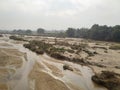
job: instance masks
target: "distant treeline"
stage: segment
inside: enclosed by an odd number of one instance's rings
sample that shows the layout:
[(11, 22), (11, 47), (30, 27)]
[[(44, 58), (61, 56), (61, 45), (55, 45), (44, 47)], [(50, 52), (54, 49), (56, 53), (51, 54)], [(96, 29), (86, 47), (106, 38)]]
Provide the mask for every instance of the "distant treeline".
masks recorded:
[(101, 26), (97, 24), (95, 24), (89, 29), (85, 28), (77, 29), (71, 28), (67, 28), (69, 29), (65, 32), (67, 37), (71, 37), (82, 38), (92, 39), (96, 40), (109, 41), (120, 42), (120, 25), (118, 25), (111, 27), (112, 26), (109, 27), (106, 25)]
[(38, 35), (43, 36), (58, 37), (65, 37), (66, 35), (65, 36), (65, 31), (61, 30), (49, 30), (49, 31), (42, 28), (39, 28), (35, 31), (33, 31), (29, 29), (25, 30), (20, 29), (16, 30), (18, 29), (11, 31), (13, 32), (8, 32), (11, 34), (25, 35), (37, 35), (40, 36)]
[(42, 28), (39, 28), (35, 31), (29, 30), (31, 29), (25, 30), (20, 30), (22, 29), (16, 30), (15, 30), (7, 32), (6, 33), (14, 34), (27, 35), (40, 35), (45, 36), (60, 37), (64, 37), (79, 38), (84, 38), (97, 40), (108, 41), (120, 42), (120, 25), (113, 26), (101, 25), (95, 24), (90, 28), (79, 28), (77, 29), (73, 28), (69, 28), (66, 30), (60, 30), (62, 31), (58, 30), (54, 30), (48, 31)]

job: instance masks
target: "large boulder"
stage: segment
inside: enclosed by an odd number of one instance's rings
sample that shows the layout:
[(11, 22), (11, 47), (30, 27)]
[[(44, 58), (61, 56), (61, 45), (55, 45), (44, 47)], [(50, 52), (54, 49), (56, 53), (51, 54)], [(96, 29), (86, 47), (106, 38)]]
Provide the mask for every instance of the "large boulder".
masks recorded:
[(92, 80), (96, 83), (105, 87), (109, 89), (107, 90), (120, 90), (120, 75), (116, 73), (108, 71), (102, 71), (102, 73), (100, 74), (94, 74), (96, 75), (92, 76)]
[(63, 69), (66, 70), (74, 71), (73, 70), (73, 68), (66, 64), (64, 66), (63, 64)]

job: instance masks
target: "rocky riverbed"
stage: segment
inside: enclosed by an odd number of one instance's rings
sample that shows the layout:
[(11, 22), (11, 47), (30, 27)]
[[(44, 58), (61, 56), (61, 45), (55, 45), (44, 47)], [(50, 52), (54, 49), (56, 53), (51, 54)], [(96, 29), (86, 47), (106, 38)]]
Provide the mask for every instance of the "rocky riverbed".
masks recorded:
[[(28, 37), (24, 37), (24, 42), (23, 40), (21, 41), (11, 40), (6, 36), (0, 38), (0, 86), (0, 90), (107, 90), (107, 89), (94, 83), (91, 78), (96, 74), (99, 73), (104, 70), (114, 71), (114, 72), (119, 74), (120, 72), (119, 65), (120, 59), (119, 50), (115, 50), (109, 49), (109, 46), (116, 44), (117, 43), (100, 42), (96, 41), (92, 41), (80, 39), (60, 38), (39, 37), (34, 36)], [(49, 54), (45, 53), (41, 55), (34, 52), (24, 47), (23, 48), (23, 44), (30, 43), (27, 41), (36, 40), (36, 37), (38, 41), (43, 41), (47, 43), (51, 44), (56, 48), (65, 48), (61, 50), (67, 50), (67, 51), (60, 53), (66, 57), (71, 58), (83, 59), (82, 62), (78, 63), (74, 61), (65, 60), (57, 58), (59, 59), (50, 56)], [(82, 46), (82, 50), (77, 50), (81, 48)], [(60, 50), (62, 49), (58, 49), (56, 50)], [(77, 59), (73, 59), (71, 60), (75, 60)], [(78, 49), (76, 49), (77, 46)], [(63, 68), (65, 67), (66, 69)]]

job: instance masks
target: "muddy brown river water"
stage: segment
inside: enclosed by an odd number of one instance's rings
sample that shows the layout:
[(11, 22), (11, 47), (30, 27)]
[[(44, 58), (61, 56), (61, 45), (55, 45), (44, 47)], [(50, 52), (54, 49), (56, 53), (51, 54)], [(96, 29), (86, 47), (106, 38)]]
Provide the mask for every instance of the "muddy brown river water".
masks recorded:
[[(28, 78), (29, 75), (35, 63), (35, 62), (39, 63), (45, 68), (44, 71), (46, 73), (56, 79), (63, 82), (70, 90), (108, 90), (104, 88), (96, 85), (91, 81), (91, 76), (95, 73), (93, 73), (92, 69), (86, 66), (83, 66), (69, 62), (65, 61), (58, 61), (52, 58), (45, 54), (41, 56), (42, 55), (38, 55), (23, 47), (22, 42), (18, 43), (16, 43), (16, 41), (11, 40), (10, 41), (8, 37), (3, 37), (5, 38), (1, 38), (0, 41), (2, 43), (6, 43), (10, 45), (11, 46), (0, 46), (0, 48), (13, 48), (19, 50), (21, 52), (25, 53), (26, 57), (25, 59), (23, 56), (23, 64), (21, 68), (17, 69), (14, 75), (10, 77), (10, 78), (6, 83), (8, 84), (9, 88), (9, 90), (33, 90), (37, 90), (33, 84), (30, 84), (32, 83), (36, 84), (33, 82), (30, 83), (29, 81), (30, 78)], [(63, 70), (63, 66), (64, 64), (68, 64), (72, 66), (72, 67), (76, 69), (76, 72), (69, 71), (67, 70)], [(53, 66), (58, 69), (59, 69), (60, 72), (59, 73), (63, 75), (61, 76), (58, 75), (58, 76), (51, 72), (55, 72), (54, 67), (53, 69), (49, 67), (46, 63)], [(51, 90), (53, 89), (48, 89)], [(9, 68), (11, 68), (10, 66)], [(32, 86), (33, 85), (33, 88)], [(31, 89), (30, 88), (31, 86)]]

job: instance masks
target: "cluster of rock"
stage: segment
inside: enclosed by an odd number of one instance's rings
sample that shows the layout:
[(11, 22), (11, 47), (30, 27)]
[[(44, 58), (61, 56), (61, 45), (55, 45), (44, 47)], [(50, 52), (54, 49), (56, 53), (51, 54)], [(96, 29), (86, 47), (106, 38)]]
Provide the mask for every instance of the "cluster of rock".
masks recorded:
[(114, 73), (115, 72), (106, 71), (102, 71), (102, 73), (100, 74), (94, 74), (96, 75), (92, 76), (92, 79), (94, 82), (107, 88), (110, 90), (120, 90), (120, 74)]

